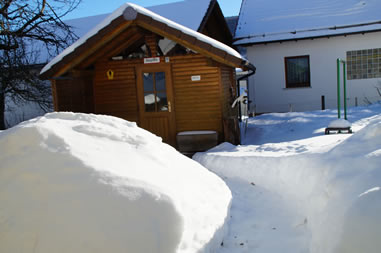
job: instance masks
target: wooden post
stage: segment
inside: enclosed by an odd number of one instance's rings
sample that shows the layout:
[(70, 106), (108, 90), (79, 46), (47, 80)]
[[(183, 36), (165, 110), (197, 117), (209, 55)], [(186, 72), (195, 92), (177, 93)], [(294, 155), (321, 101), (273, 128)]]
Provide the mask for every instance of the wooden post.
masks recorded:
[(157, 38), (156, 34), (152, 33), (145, 36), (146, 45), (149, 47), (151, 53), (151, 57), (156, 57), (157, 55)]
[(56, 86), (56, 80), (53, 80), (52, 78), (51, 82), (52, 94), (53, 99), (54, 111), (58, 111), (59, 110), (58, 103), (57, 89)]
[(321, 106), (322, 110), (325, 110), (325, 96), (323, 96), (325, 95), (321, 96)]

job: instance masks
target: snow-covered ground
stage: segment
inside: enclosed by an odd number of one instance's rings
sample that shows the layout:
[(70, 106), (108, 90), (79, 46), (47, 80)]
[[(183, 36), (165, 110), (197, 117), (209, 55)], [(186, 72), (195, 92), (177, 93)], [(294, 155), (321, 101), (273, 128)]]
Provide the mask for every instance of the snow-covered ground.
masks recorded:
[(10, 253), (14, 252), (27, 253), (53, 253), (70, 252), (74, 253), (119, 252), (144, 253), (152, 252), (163, 253), (176, 252), (180, 253), (211, 252), (218, 248), (226, 231), (225, 226), (227, 220), (231, 199), (231, 193), (223, 180), (203, 167), (198, 163), (182, 155), (169, 145), (163, 144), (160, 138), (138, 127), (133, 123), (109, 116), (67, 113), (52, 113), (20, 124), (10, 129), (0, 132), (0, 253)]
[(239, 146), (224, 143), (204, 153), (197, 153), (193, 158), (218, 175), (211, 173), (194, 161), (181, 155), (171, 147), (162, 143), (161, 139), (129, 122), (114, 117), (67, 113), (51, 113), (0, 132), (0, 252), (126, 252), (168, 252), (200, 253), (204, 252), (233, 253), (251, 252), (266, 253), (278, 252), (293, 253), (338, 253), (379, 252), (381, 248), (381, 132), (381, 104), (351, 109), (347, 114), (355, 134), (338, 134), (324, 135), (324, 130), (337, 116), (334, 110), (296, 113), (269, 114), (249, 119), (246, 132), (243, 128), (243, 145)]
[(381, 246), (381, 189), (381, 104), (365, 107), (353, 108), (348, 111), (348, 119), (352, 124), (353, 134), (338, 134), (324, 135), (324, 129), (337, 118), (337, 112), (332, 110), (308, 112), (278, 113), (268, 114), (249, 119), (243, 141), (243, 145), (239, 146), (224, 143), (204, 153), (197, 153), (193, 158), (225, 180), (233, 195), (228, 235), (224, 239), (219, 253), (255, 252), (260, 253), (283, 252), (288, 253), (331, 253), (380, 252)]

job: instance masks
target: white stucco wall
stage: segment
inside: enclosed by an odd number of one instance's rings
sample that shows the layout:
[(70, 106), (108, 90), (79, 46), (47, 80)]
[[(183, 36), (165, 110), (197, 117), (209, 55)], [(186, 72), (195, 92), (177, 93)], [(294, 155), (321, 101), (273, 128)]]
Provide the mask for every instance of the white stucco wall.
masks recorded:
[[(250, 99), (254, 101), (251, 110), (258, 113), (269, 112), (302, 111), (321, 109), (321, 96), (325, 96), (326, 108), (337, 108), (337, 75), (336, 58), (346, 59), (346, 51), (381, 48), (381, 32), (372, 33), (325, 38), (293, 41), (278, 43), (273, 43), (249, 46), (247, 49), (247, 57), (257, 68), (256, 74), (250, 78), (249, 82), (250, 86)], [(311, 87), (305, 88), (285, 88), (285, 74), (284, 57), (295, 56), (310, 55)], [(348, 106), (354, 106), (356, 97), (359, 105), (364, 104), (365, 97), (371, 100), (381, 99), (378, 95), (375, 87), (379, 81), (381, 87), (381, 79), (374, 79), (347, 80), (347, 86)]]

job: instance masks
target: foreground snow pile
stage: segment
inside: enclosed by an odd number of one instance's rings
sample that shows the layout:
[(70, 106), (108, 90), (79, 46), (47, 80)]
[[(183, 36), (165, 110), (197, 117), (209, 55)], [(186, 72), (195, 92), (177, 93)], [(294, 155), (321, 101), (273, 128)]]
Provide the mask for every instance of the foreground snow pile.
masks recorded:
[[(224, 245), (219, 251), (226, 253), (242, 252), (331, 253), (380, 252), (381, 246), (381, 187), (381, 114), (371, 115), (381, 111), (379, 106), (352, 113), (356, 118), (353, 124), (356, 133), (352, 135), (345, 134), (325, 136), (322, 132), (332, 119), (330, 112), (281, 114), (266, 115), (256, 118), (256, 122), (265, 121), (273, 125), (256, 132), (261, 145), (235, 146), (225, 143), (207, 152), (195, 154), (194, 159), (221, 176), (229, 186), (233, 194), (229, 235), (224, 238)], [(275, 142), (278, 132), (290, 131), (288, 136), (278, 136), (282, 139), (287, 138), (287, 142)], [(250, 139), (245, 139), (245, 143), (256, 142), (254, 133)], [(288, 117), (288, 124), (279, 119)], [(272, 139), (274, 143), (268, 143), (265, 139)], [(367, 116), (361, 119), (360, 115)]]
[(24, 123), (0, 133), (0, 252), (57, 252), (103, 252), (160, 252), (164, 253), (177, 252), (210, 252), (221, 243), (231, 198), (231, 193), (223, 181), (197, 163), (181, 155), (171, 147), (162, 143), (161, 139), (129, 122), (112, 117), (67, 113), (52, 113)]

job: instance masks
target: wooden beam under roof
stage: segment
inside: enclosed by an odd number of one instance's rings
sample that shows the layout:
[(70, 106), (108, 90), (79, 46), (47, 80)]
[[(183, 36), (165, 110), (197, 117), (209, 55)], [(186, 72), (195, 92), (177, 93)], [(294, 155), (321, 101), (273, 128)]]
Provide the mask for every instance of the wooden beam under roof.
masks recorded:
[(40, 76), (42, 79), (51, 78), (55, 78), (65, 74), (68, 70), (72, 69), (82, 62), (86, 58), (95, 53), (99, 48), (113, 40), (117, 36), (123, 31), (129, 27), (133, 22), (131, 21), (127, 21), (121, 16), (114, 20), (107, 26), (102, 29), (97, 33), (88, 39), (87, 41), (76, 48), (70, 53), (61, 59), (61, 60)]
[(144, 36), (139, 30), (136, 26), (131, 26), (119, 34), (117, 38), (114, 39), (104, 46), (90, 55), (79, 64), (77, 68), (86, 68), (97, 60), (103, 58), (109, 58), (114, 56), (120, 52), (124, 49), (131, 45)]
[[(203, 41), (199, 40), (195, 37), (178, 30), (171, 27), (167, 25), (142, 14), (138, 13), (135, 19), (138, 25), (144, 28), (176, 42), (195, 51), (205, 55), (229, 66), (236, 67), (242, 67), (242, 59), (232, 56), (227, 59), (227, 55), (228, 55), (225, 51), (215, 47)], [(172, 31), (176, 30), (176, 32)]]
[(197, 37), (188, 34), (175, 28), (169, 26), (165, 23), (158, 21), (154, 19), (150, 16), (145, 15), (139, 12), (132, 7), (127, 7), (123, 14), (124, 18), (129, 21), (136, 21), (138, 25), (139, 25), (160, 35), (174, 41), (202, 54), (203, 54), (229, 66), (236, 67), (240, 67), (245, 69), (250, 68), (256, 68), (249, 63), (241, 58), (231, 55), (225, 51), (211, 44), (198, 39)]

